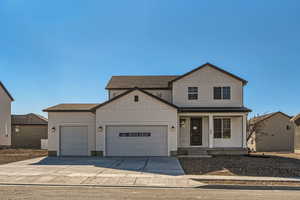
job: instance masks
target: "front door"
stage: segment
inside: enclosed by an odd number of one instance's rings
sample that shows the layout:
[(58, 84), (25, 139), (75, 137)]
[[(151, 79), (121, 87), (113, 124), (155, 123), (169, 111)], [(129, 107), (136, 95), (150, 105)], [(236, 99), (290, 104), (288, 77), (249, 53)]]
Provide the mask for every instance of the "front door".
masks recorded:
[(202, 118), (191, 118), (190, 129), (190, 145), (202, 145)]

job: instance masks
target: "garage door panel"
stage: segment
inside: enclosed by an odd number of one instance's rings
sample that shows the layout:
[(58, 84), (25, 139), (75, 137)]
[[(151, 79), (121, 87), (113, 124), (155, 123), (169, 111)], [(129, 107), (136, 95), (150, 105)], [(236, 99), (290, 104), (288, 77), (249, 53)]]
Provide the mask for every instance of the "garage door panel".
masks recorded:
[(167, 149), (167, 126), (108, 126), (106, 133), (106, 155), (109, 156), (168, 156)]
[(87, 126), (63, 126), (62, 128), (61, 126), (60, 141), (60, 154), (63, 156), (87, 156), (88, 154), (88, 143)]

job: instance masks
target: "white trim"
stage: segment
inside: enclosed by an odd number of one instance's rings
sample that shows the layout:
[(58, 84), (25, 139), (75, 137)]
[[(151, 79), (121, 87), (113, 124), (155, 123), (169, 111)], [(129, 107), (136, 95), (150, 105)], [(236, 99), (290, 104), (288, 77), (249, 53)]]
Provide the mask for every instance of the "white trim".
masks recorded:
[[(190, 120), (189, 125), (190, 125), (189, 128), (189, 132), (188, 130), (189, 136), (189, 147), (204, 147), (204, 140), (203, 142), (204, 136), (203, 138), (204, 134), (204, 125), (203, 127), (204, 122), (202, 121), (204, 121), (202, 116), (198, 116), (200, 117), (190, 117), (189, 120)], [(191, 145), (191, 119), (194, 118), (199, 118), (197, 119), (201, 118), (201, 126), (202, 130), (200, 131), (202, 131), (201, 135), (202, 139), (201, 138), (202, 144), (200, 145)]]
[(214, 129), (213, 124), (214, 124), (213, 120), (213, 116), (211, 113), (209, 116), (209, 148), (213, 148), (214, 144)]
[(242, 124), (243, 122), (242, 127), (242, 132), (243, 130), (242, 137), (242, 146), (243, 148), (247, 148), (247, 114), (245, 114), (242, 118)]
[[(230, 138), (224, 138), (223, 135), (224, 130), (223, 129), (223, 120), (221, 120), (221, 138), (213, 138), (216, 139), (225, 139), (223, 140), (231, 139), (232, 135), (232, 121), (231, 117), (221, 116), (223, 117), (213, 117), (213, 121), (215, 119), (229, 119), (230, 121)], [(214, 126), (214, 122), (213, 125)], [(214, 129), (214, 127), (212, 128)]]

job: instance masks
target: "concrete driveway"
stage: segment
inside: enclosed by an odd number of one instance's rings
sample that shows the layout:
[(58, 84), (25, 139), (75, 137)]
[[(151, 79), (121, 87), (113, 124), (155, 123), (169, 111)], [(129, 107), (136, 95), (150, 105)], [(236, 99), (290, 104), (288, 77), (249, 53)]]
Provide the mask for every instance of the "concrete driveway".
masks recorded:
[(0, 183), (21, 184), (37, 184), (60, 185), (88, 185), (111, 186), (151, 186), (174, 187), (192, 187), (199, 186), (200, 183), (189, 179), (184, 176), (184, 172), (179, 162), (176, 158), (168, 157), (130, 158), (67, 158), (45, 157), (43, 158), (38, 158), (2, 165), (0, 165)]

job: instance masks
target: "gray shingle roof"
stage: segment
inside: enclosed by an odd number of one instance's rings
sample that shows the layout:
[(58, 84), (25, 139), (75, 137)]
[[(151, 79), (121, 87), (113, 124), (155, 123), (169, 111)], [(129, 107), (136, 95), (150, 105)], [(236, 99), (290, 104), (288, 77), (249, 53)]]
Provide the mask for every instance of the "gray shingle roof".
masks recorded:
[(167, 101), (152, 94), (151, 93), (144, 90), (140, 88), (135, 87), (135, 88), (130, 89), (125, 92), (124, 92), (113, 98), (101, 104), (100, 104), (93, 108), (94, 111), (101, 107), (118, 99), (123, 97), (124, 96), (125, 96), (130, 93), (137, 90), (149, 96), (158, 100), (163, 103), (168, 105), (174, 108), (178, 109), (179, 108), (175, 105)]
[(112, 76), (112, 77), (106, 87), (106, 89), (131, 89), (137, 87), (143, 89), (160, 89), (158, 88), (166, 89), (170, 88), (171, 83), (199, 70), (207, 66), (209, 66), (236, 79), (242, 81), (244, 85), (247, 84), (247, 81), (233, 74), (218, 67), (214, 65), (209, 63), (206, 63), (182, 75), (178, 76), (179, 75), (175, 75), (169, 76), (171, 75), (163, 76), (165, 75), (159, 76)]
[(300, 112), (299, 114), (295, 116), (290, 120), (294, 121), (297, 126), (299, 126), (300, 124)]
[(59, 104), (48, 108), (42, 111), (47, 112), (67, 112), (65, 111), (74, 112), (84, 112), (91, 111), (91, 109), (100, 104)]
[(292, 118), (286, 114), (282, 112), (278, 111), (279, 112), (274, 112), (266, 114), (260, 116), (254, 117), (249, 120), (250, 124), (255, 124), (257, 123), (265, 120), (272, 117), (273, 116), (277, 114), (281, 114), (289, 118)]
[(11, 117), (11, 121), (12, 125), (47, 125), (48, 123), (48, 122), (47, 118), (43, 117), (43, 116), (32, 113), (24, 115), (12, 115)]
[(150, 89), (155, 88), (159, 89), (160, 88), (165, 89), (169, 88), (169, 82), (179, 76), (172, 76), (112, 76), (112, 77), (106, 87), (106, 89), (131, 89), (137, 87), (143, 89)]

